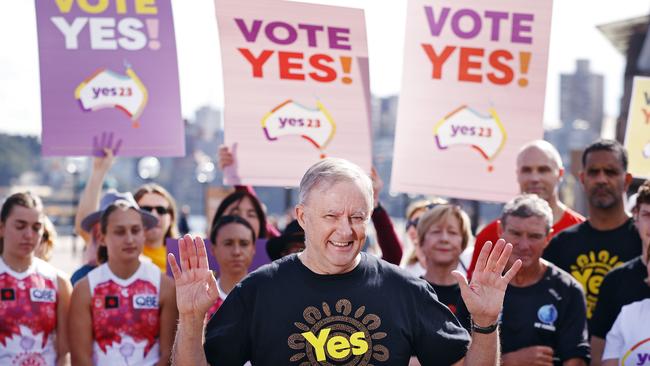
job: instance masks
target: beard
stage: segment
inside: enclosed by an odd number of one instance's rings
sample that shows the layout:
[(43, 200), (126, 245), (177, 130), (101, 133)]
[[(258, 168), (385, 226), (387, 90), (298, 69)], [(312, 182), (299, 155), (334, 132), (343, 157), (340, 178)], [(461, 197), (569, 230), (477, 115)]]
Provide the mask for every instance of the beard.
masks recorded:
[(613, 192), (606, 189), (602, 189), (599, 193), (593, 192), (597, 189), (595, 189), (590, 192), (589, 199), (590, 204), (595, 207), (601, 209), (608, 209), (613, 207), (619, 204), (622, 198), (617, 198), (618, 196)]

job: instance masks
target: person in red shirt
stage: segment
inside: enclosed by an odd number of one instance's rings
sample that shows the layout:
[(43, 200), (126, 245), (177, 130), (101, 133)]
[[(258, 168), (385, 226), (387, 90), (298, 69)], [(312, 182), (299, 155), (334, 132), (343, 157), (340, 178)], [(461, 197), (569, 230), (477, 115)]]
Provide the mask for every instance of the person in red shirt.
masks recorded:
[[(586, 220), (583, 216), (572, 210), (559, 200), (558, 193), (559, 184), (565, 172), (560, 155), (553, 145), (543, 140), (533, 140), (522, 147), (517, 157), (516, 173), (521, 193), (527, 193), (536, 194), (549, 203), (553, 214), (553, 225), (548, 239), (565, 229)], [(502, 237), (502, 227), (498, 218), (485, 226), (476, 236), (474, 254), (468, 270), (468, 277), (470, 277), (475, 267), (477, 259), (483, 245), (487, 241), (495, 242)]]

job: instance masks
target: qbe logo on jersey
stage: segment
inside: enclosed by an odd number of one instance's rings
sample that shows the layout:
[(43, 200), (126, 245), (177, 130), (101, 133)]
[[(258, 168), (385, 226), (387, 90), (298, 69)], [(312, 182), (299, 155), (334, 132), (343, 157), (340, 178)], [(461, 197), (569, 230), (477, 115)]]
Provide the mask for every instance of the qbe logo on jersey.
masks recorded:
[(30, 300), (33, 302), (42, 302), (51, 303), (56, 302), (56, 293), (54, 289), (40, 288), (31, 288), (30, 291)]
[(157, 295), (145, 294), (142, 294), (133, 296), (133, 309), (158, 309), (158, 299)]

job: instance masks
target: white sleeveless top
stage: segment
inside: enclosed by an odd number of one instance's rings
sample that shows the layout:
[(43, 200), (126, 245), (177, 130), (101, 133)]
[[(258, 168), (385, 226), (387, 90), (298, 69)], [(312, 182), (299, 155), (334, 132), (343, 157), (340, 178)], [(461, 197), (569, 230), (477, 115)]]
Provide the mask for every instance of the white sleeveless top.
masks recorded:
[(91, 295), (91, 306), (93, 337), (93, 365), (153, 365), (158, 362), (160, 355), (159, 347), (160, 317), (159, 300), (161, 272), (153, 263), (141, 262), (139, 268), (130, 278), (123, 280), (114, 275), (106, 263), (99, 266), (88, 274), (88, 278)]
[(40, 366), (55, 365), (57, 356), (54, 340), (56, 335), (58, 294), (57, 293), (57, 277), (58, 271), (48, 263), (34, 257), (32, 263), (26, 271), (19, 273), (12, 270), (0, 256), (0, 365), (35, 365)]

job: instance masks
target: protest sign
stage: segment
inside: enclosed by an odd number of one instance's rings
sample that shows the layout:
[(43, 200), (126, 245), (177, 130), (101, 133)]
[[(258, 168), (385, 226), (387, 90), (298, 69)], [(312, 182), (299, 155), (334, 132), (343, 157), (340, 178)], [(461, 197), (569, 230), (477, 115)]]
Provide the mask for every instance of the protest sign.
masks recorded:
[[(117, 148), (118, 155), (135, 156), (184, 156), (184, 128), (181, 116), (175, 40), (170, 0), (94, 1), (57, 0), (53, 1), (35, 1), (37, 19), (41, 80), (42, 130), (42, 154), (48, 156), (75, 155), (98, 155), (104, 146)], [(114, 136), (112, 141), (101, 141), (102, 134)]]
[(629, 159), (628, 170), (634, 177), (650, 179), (650, 77), (643, 77), (637, 76), (634, 77), (632, 94), (629, 108), (625, 139), (625, 148), (627, 149)]
[(220, 37), (225, 91), (224, 119), (226, 144), (231, 146), (236, 163), (224, 171), (224, 183), (278, 186), (296, 186), (307, 168), (325, 156), (347, 158), (370, 171), (371, 157), (368, 67), (364, 14), (362, 10), (273, 0), (247, 1), (215, 0)]
[(525, 142), (543, 137), (543, 113), (552, 2), (545, 0), (532, 3), (513, 0), (485, 1), (453, 0), (410, 0), (408, 4), (402, 88), (399, 104), (391, 187), (392, 191), (433, 194), (451, 197), (497, 201), (506, 201), (518, 192), (515, 174), (515, 160), (518, 150)]

